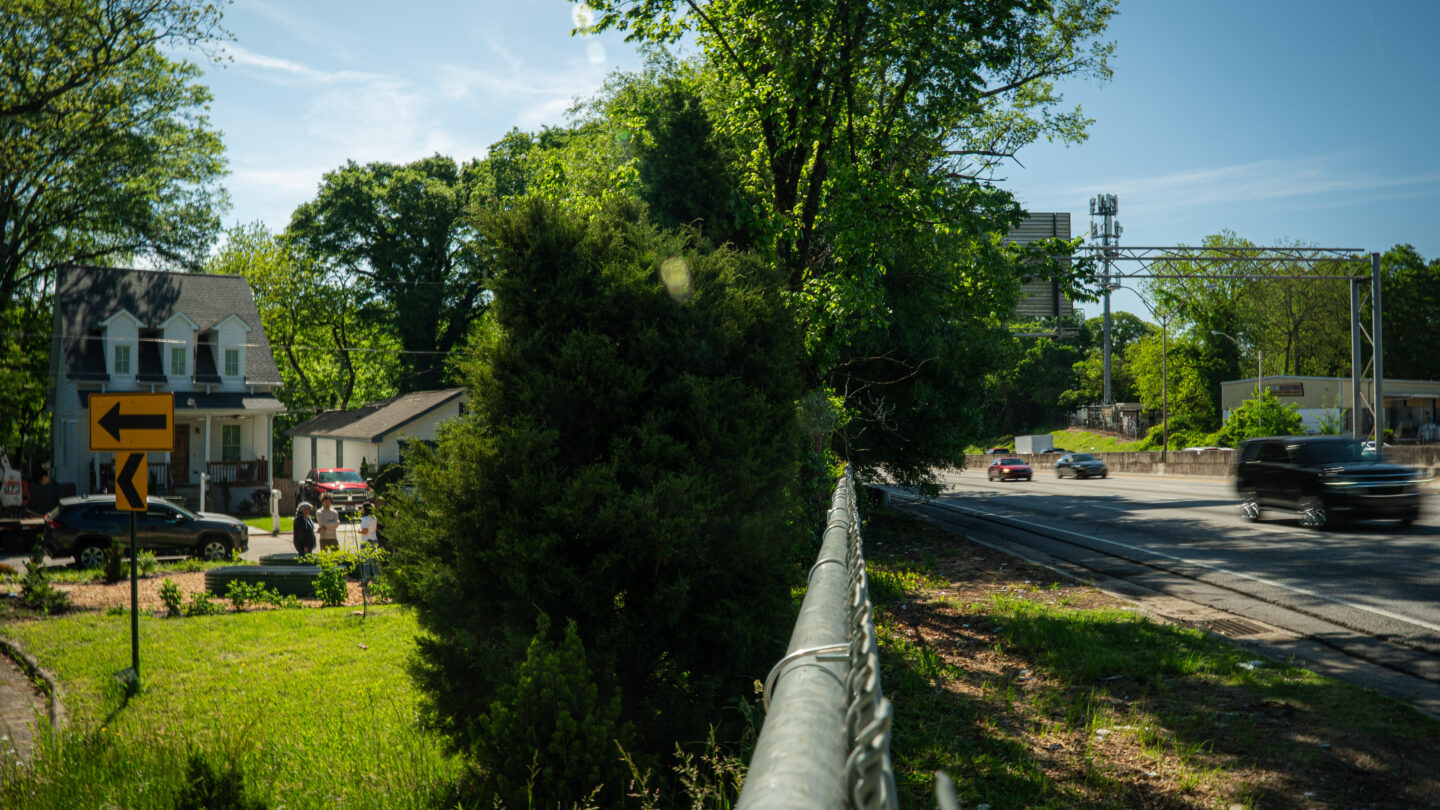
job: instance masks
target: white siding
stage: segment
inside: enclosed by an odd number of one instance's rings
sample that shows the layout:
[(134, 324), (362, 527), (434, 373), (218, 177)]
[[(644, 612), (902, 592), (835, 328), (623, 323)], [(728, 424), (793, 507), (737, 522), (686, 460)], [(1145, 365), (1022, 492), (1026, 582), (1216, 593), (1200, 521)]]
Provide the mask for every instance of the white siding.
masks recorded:
[(297, 482), (303, 481), (306, 473), (315, 466), (311, 463), (310, 448), (310, 436), (294, 436), (292, 443), (291, 479)]
[[(162, 366), (167, 377), (167, 385), (174, 390), (188, 390), (192, 388), (191, 381), (194, 374), (194, 353), (195, 333), (193, 328), (184, 317), (175, 316), (165, 323), (162, 330), (161, 357)], [(183, 352), (184, 368), (176, 368), (173, 362), (178, 348)]]
[[(106, 327), (105, 344), (105, 360), (106, 370), (110, 377), (110, 388), (117, 390), (135, 389), (139, 361), (138, 324), (128, 314), (123, 312), (110, 320)], [(128, 372), (122, 373), (116, 367), (116, 348), (121, 346), (128, 348), (129, 360)]]
[(377, 453), (377, 445), (363, 440), (348, 439), (344, 441), (343, 467), (359, 470), (361, 465), (362, 459), (372, 466), (376, 464)]
[[(239, 318), (231, 316), (216, 327), (215, 353), (216, 368), (221, 377), (221, 389), (228, 391), (245, 390), (246, 346), (248, 339), (248, 330)], [(225, 355), (227, 350), (235, 350), (239, 352), (238, 374), (234, 376), (226, 376)]]

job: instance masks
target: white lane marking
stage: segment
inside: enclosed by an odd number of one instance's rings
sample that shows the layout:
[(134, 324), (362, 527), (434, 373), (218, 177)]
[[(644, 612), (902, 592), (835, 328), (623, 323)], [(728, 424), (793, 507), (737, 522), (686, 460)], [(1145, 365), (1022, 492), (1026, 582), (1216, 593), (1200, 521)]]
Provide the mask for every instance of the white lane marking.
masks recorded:
[(1214, 565), (1191, 560), (1142, 547), (1135, 546), (1070, 530), (1037, 523), (1011, 516), (988, 513), (975, 509), (932, 500), (934, 504), (957, 511), (985, 517), (1001, 517), (1007, 520), (1044, 530), (1061, 532), (1092, 541), (1111, 545), (1136, 552), (1141, 552), (1199, 567), (1347, 607), (1368, 612), (1394, 620), (1418, 626), (1440, 633), (1440, 625), (1412, 617), (1401, 615), (1385, 609), (1361, 604), (1339, 597), (1330, 596), (1305, 588), (1298, 587)]
[(1099, 504), (1093, 504), (1096, 508), (1119, 512), (1128, 512), (1132, 511), (1132, 508), (1122, 508), (1107, 506)]

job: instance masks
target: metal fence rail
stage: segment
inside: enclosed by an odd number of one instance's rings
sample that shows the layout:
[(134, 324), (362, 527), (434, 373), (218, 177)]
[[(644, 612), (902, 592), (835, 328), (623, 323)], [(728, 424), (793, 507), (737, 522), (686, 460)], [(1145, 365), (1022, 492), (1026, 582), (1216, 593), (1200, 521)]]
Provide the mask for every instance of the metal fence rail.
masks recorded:
[(808, 574), (809, 584), (786, 654), (772, 669), (765, 682), (764, 697), (767, 713), (737, 806), (743, 810), (774, 808), (852, 808), (856, 810), (894, 810), (898, 805), (889, 749), (894, 709), (881, 690), (879, 658), (861, 542), (856, 487), (849, 471), (837, 482), (818, 558)]

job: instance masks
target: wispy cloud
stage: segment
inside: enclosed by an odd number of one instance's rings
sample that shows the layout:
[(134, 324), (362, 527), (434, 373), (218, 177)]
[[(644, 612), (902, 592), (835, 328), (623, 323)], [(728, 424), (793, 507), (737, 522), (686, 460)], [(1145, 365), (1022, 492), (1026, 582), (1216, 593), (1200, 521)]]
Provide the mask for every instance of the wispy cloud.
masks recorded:
[[(1167, 210), (1213, 208), (1248, 203), (1282, 203), (1292, 208), (1347, 206), (1362, 200), (1371, 202), (1412, 198), (1440, 192), (1440, 172), (1388, 175), (1363, 168), (1363, 158), (1354, 155), (1336, 154), (1290, 159), (1263, 160), (1225, 166), (1203, 167), (1160, 175), (1104, 179), (1105, 189), (1144, 206), (1150, 212), (1159, 213)], [(1029, 196), (1037, 201), (1063, 201), (1066, 206), (1089, 197), (1097, 187), (1093, 181), (1085, 184), (1031, 189)]]
[(362, 83), (384, 80), (382, 75), (358, 71), (322, 71), (292, 60), (260, 54), (232, 43), (224, 46), (224, 53), (235, 65), (255, 69), (262, 78), (289, 83), (317, 83), (327, 85), (350, 83)]

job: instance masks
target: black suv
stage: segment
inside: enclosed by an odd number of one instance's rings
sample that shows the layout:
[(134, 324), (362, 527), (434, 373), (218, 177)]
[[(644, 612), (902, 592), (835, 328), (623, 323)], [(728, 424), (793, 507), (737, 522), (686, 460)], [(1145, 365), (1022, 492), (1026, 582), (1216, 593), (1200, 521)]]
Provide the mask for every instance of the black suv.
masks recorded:
[(1247, 520), (1258, 520), (1265, 506), (1297, 511), (1304, 525), (1317, 529), (1346, 518), (1394, 518), (1408, 525), (1419, 516), (1421, 495), (1417, 487), (1426, 477), (1415, 469), (1381, 461), (1357, 439), (1338, 436), (1291, 436), (1254, 439), (1242, 443), (1236, 461), (1236, 483), (1242, 514)]
[[(248, 526), (235, 518), (218, 513), (195, 513), (157, 498), (149, 498), (145, 513), (137, 513), (136, 542), (138, 548), (164, 555), (191, 555), (209, 560), (227, 560), (234, 550), (247, 551), (249, 546)], [(117, 510), (114, 494), (62, 498), (59, 505), (46, 515), (43, 542), (46, 552), (53, 557), (73, 556), (79, 567), (95, 567), (103, 562), (105, 549), (117, 538), (128, 552), (131, 512)]]

